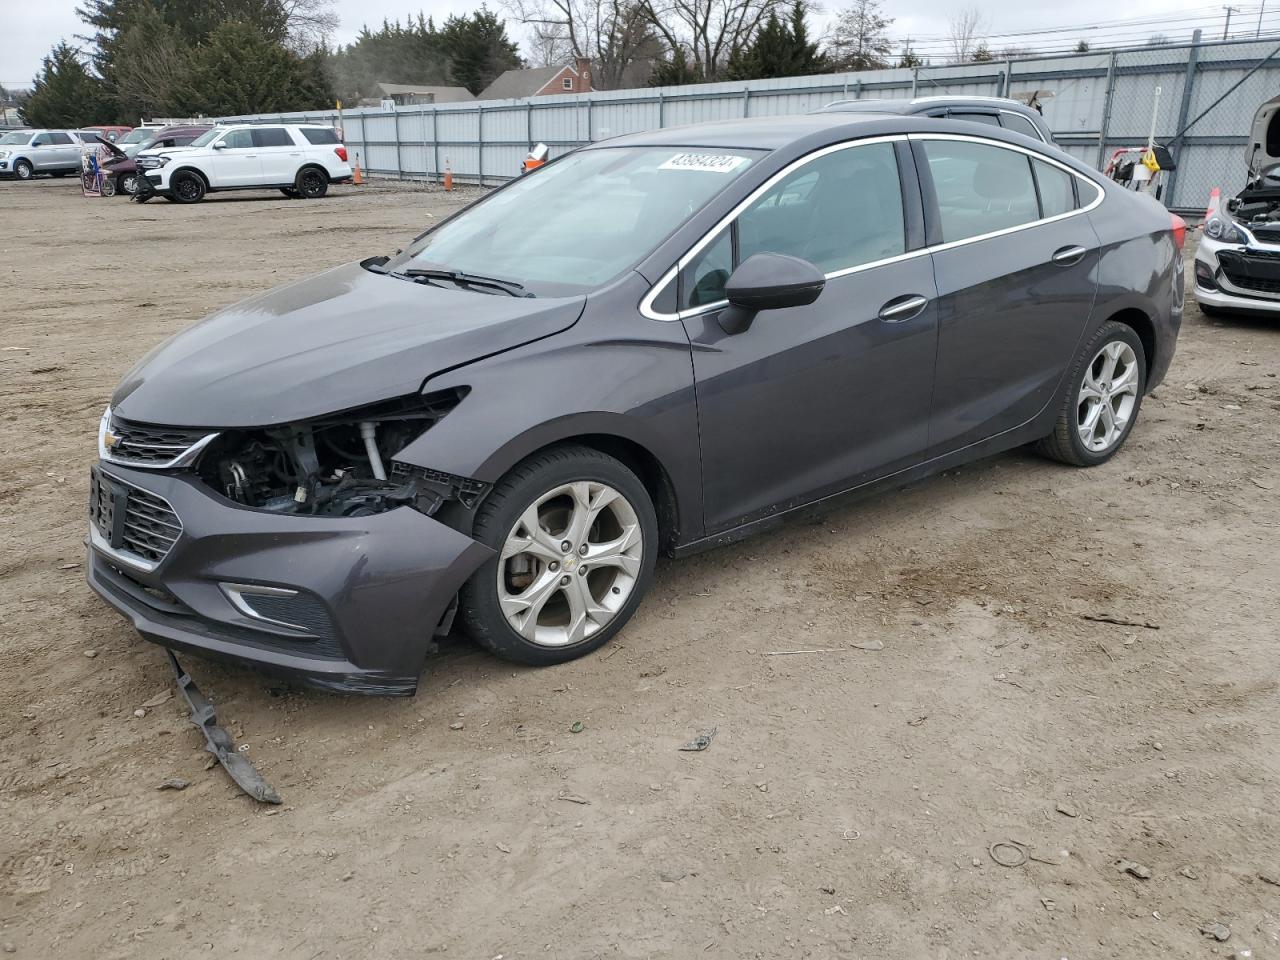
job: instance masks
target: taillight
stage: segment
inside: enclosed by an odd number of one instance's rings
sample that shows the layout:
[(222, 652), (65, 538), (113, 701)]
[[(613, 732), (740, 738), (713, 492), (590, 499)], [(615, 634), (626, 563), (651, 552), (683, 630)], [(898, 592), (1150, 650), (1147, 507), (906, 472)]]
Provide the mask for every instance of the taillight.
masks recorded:
[(348, 161), (348, 155), (345, 146), (341, 145), (335, 147), (335, 153), (341, 161), (346, 162)]
[(1171, 214), (1171, 231), (1176, 247), (1180, 250), (1182, 249), (1185, 241), (1186, 229), (1186, 224), (1184, 220), (1178, 216)]

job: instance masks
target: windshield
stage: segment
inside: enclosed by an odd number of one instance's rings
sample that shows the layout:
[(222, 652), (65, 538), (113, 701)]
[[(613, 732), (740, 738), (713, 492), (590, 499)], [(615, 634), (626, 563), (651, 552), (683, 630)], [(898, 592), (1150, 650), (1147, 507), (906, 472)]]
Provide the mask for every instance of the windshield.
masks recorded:
[(510, 185), (418, 240), (392, 269), (434, 267), (515, 281), (527, 285), (545, 285), (544, 294), (563, 295), (581, 293), (604, 284), (639, 262), (700, 208), (746, 171), (761, 151), (740, 149), (699, 149), (668, 147), (616, 147), (582, 150)]
[(144, 128), (140, 127), (132, 130), (123, 136), (117, 139), (116, 143), (125, 144), (138, 143), (150, 138), (153, 132), (153, 128)]
[(16, 131), (4, 134), (0, 139), (0, 145), (24, 145), (28, 143), (32, 135), (31, 131)]
[(211, 142), (225, 130), (216, 127), (209, 130), (191, 142), (190, 146), (199, 147), (207, 145)]

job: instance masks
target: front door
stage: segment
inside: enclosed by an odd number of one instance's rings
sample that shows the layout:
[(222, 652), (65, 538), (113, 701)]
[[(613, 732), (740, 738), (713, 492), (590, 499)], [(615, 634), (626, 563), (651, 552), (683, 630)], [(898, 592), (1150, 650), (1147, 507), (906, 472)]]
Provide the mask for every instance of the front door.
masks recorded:
[[(941, 231), (933, 255), (938, 294), (939, 337), (935, 397), (930, 433), (930, 455), (939, 455), (1005, 432), (1031, 421), (1054, 398), (1090, 317), (1095, 296), (1099, 241), (1077, 198), (1074, 174), (1031, 153), (985, 141), (940, 137), (915, 140), (921, 175), (926, 179), (925, 194), (936, 194), (933, 229)], [(1081, 183), (1087, 201), (1096, 196), (1096, 188)]]
[[(681, 272), (679, 294), (692, 347), (703, 471), (706, 530), (711, 534), (844, 490), (914, 462), (925, 450), (936, 346), (935, 289), (928, 254), (908, 254), (924, 241), (905, 209), (894, 142), (846, 145), (798, 163), (691, 260)], [(729, 335), (719, 325), (725, 282), (735, 266), (759, 252), (790, 254), (813, 262), (829, 279), (819, 299), (809, 306), (760, 312), (746, 331)]]
[(231, 131), (221, 138), (222, 147), (214, 150), (215, 156), (212, 162), (214, 177), (213, 187), (231, 187), (253, 185), (261, 182), (261, 162), (258, 149), (253, 143), (252, 130), (245, 128)]

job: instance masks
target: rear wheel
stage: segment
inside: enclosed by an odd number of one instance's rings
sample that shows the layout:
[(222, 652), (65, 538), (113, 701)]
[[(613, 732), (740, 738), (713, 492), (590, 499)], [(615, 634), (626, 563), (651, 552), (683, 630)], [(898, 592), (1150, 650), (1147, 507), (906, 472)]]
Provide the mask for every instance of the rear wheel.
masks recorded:
[(204, 198), (206, 191), (204, 180), (196, 173), (189, 171), (183, 171), (174, 174), (170, 180), (170, 191), (169, 198), (175, 202), (184, 203), (197, 203)]
[(299, 171), (295, 180), (294, 188), (299, 196), (308, 199), (322, 198), (327, 192), (328, 186), (328, 178), (327, 174), (315, 167), (307, 167)]
[(13, 171), (17, 179), (22, 180), (31, 180), (34, 174), (33, 168), (29, 161), (21, 159), (14, 163)]
[(636, 610), (652, 578), (659, 543), (655, 510), (642, 482), (620, 461), (587, 447), (564, 447), (533, 456), (511, 471), (494, 489), (478, 511), (473, 536), (495, 550), (496, 556), (481, 566), (462, 589), (460, 609), (470, 633), (485, 648), (506, 659), (539, 666), (567, 662), (598, 648), (619, 632)]
[(1093, 466), (1106, 462), (1121, 448), (1136, 422), (1146, 385), (1147, 363), (1141, 340), (1132, 327), (1112, 321), (1103, 325), (1080, 353), (1068, 377), (1054, 432), (1037, 444), (1037, 450), (1048, 457), (1076, 466)]

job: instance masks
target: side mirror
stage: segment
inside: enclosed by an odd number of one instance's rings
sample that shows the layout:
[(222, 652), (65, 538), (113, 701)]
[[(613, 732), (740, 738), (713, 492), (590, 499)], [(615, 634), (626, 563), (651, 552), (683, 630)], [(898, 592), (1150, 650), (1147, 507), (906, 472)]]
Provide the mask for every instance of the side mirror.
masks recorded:
[(212, 148), (216, 150), (227, 149), (227, 144), (223, 141), (219, 141), (212, 144)]
[(34, 148), (44, 145), (43, 141), (39, 139), (34, 139), (36, 140), (32, 140), (30, 146)]
[(804, 306), (814, 303), (825, 287), (825, 276), (815, 265), (800, 258), (774, 253), (760, 253), (750, 257), (735, 270), (726, 283), (726, 297), (731, 305), (722, 312), (719, 321), (722, 329), (731, 334), (746, 331), (759, 311)]

